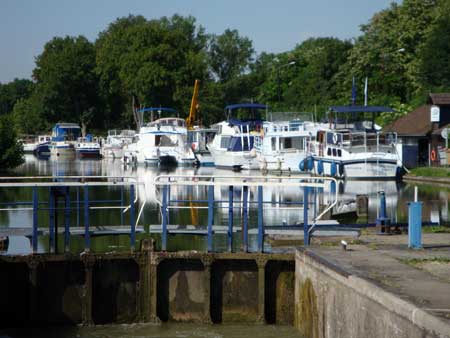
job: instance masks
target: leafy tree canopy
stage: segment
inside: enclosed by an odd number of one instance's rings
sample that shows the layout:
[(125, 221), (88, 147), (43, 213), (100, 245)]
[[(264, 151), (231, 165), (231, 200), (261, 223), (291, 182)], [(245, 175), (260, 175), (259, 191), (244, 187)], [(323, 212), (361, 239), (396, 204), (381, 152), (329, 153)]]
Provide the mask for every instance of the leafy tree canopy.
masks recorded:
[(10, 115), (2, 115), (0, 118), (0, 171), (5, 171), (9, 169), (13, 168), (23, 163), (23, 149), (22, 144), (18, 141), (16, 131), (13, 127), (13, 120)]
[[(98, 126), (102, 124), (101, 112), (97, 110), (98, 104), (98, 83), (95, 71), (95, 50), (93, 45), (83, 36), (76, 37), (54, 38), (45, 45), (43, 53), (36, 58), (36, 67), (33, 72), (33, 76), (36, 81), (36, 92), (42, 101), (43, 117), (48, 121), (52, 123), (59, 121), (82, 123), (84, 125), (91, 123)], [(95, 118), (91, 112), (96, 110)]]
[(4, 84), (0, 84), (0, 115), (9, 114), (13, 109), (14, 105), (18, 100), (29, 97), (33, 91), (34, 85), (32, 81), (25, 79), (16, 79), (11, 82)]

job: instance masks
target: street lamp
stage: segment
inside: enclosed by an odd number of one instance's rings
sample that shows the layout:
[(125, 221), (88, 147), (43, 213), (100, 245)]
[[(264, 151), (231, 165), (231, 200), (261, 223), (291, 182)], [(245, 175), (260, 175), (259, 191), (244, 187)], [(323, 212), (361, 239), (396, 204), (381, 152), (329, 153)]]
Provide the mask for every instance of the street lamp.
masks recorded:
[(289, 65), (293, 65), (297, 62), (296, 61), (292, 61), (286, 64), (282, 65), (281, 65), (277, 67), (277, 88), (278, 98), (278, 102), (281, 102), (281, 96), (280, 79), (280, 69), (286, 67), (291, 66)]

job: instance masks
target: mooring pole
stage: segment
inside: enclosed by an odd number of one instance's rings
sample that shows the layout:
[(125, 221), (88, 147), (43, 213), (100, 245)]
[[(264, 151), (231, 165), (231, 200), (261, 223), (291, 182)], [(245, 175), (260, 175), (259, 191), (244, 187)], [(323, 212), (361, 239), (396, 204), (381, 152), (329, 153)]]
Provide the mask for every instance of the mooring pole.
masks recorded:
[(124, 208), (123, 210), (124, 204), (124, 186), (122, 185), (120, 189), (120, 198), (121, 204), (120, 204), (122, 208), (121, 209), (121, 225), (124, 225), (124, 214), (123, 212)]
[(69, 187), (66, 187), (65, 202), (65, 223), (64, 244), (64, 251), (69, 253), (70, 249), (70, 198)]
[(233, 186), (229, 186), (229, 193), (228, 214), (228, 251), (232, 253), (233, 239)]
[(32, 191), (33, 205), (33, 219), (32, 240), (32, 250), (33, 254), (37, 253), (38, 245), (38, 197), (37, 186), (34, 186)]
[(309, 232), (308, 217), (308, 209), (309, 205), (308, 200), (309, 187), (305, 186), (304, 189), (303, 207), (304, 207), (303, 213), (304, 223), (304, 245), (307, 246), (310, 244)]
[(263, 214), (263, 188), (262, 186), (258, 186), (258, 248), (259, 252), (263, 252), (264, 250), (264, 235)]
[(89, 223), (89, 192), (88, 185), (84, 185), (84, 215), (85, 235), (85, 252), (89, 252), (90, 250), (90, 244)]
[(213, 249), (213, 245), (212, 241), (213, 233), (212, 228), (214, 220), (214, 187), (215, 186), (212, 185), (208, 186), (208, 214), (207, 235), (207, 251), (212, 253)]
[(135, 226), (136, 228), (135, 219), (135, 207), (134, 203), (135, 197), (135, 186), (131, 184), (130, 189), (130, 227), (131, 225), (130, 241), (131, 251), (135, 251)]
[(50, 253), (55, 253), (55, 197), (54, 192), (52, 187), (50, 187), (49, 190), (49, 249)]
[(242, 228), (243, 234), (243, 250), (244, 252), (248, 252), (248, 186), (244, 186), (243, 189), (243, 230)]
[(161, 247), (162, 251), (166, 251), (167, 249), (167, 204), (168, 186), (164, 184), (163, 188), (162, 207), (161, 205), (162, 211), (162, 242)]

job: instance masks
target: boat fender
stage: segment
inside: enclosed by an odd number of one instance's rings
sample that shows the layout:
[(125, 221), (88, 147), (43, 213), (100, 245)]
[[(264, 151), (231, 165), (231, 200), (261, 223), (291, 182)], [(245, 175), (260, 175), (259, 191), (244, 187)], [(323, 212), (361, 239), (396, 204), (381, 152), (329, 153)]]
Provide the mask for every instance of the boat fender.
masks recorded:
[(330, 176), (335, 177), (337, 172), (337, 170), (336, 163), (334, 162), (332, 162), (330, 166)]
[(318, 161), (317, 170), (318, 174), (321, 175), (323, 174), (323, 161), (321, 160)]
[(336, 193), (336, 183), (335, 181), (331, 181), (330, 186), (331, 193), (334, 194)]
[(314, 165), (314, 161), (312, 156), (310, 156), (309, 158), (308, 156), (307, 163), (307, 170), (311, 171), (312, 169), (313, 171)]
[(305, 169), (305, 159), (304, 159), (300, 161), (299, 165), (299, 169), (300, 171), (304, 171)]

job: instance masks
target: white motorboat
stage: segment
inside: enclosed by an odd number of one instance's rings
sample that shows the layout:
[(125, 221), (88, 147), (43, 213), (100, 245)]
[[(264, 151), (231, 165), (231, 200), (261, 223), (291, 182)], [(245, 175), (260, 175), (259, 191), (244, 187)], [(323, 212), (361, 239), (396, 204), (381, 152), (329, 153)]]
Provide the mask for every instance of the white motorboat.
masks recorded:
[[(214, 161), (216, 167), (236, 170), (247, 169), (259, 169), (259, 165), (256, 156), (256, 150), (254, 146), (255, 137), (260, 135), (262, 126), (262, 121), (256, 118), (255, 112), (262, 109), (267, 110), (266, 105), (250, 103), (252, 104), (239, 104), (231, 105), (226, 107), (228, 120), (211, 126), (218, 131), (212, 142), (208, 146)], [(231, 119), (232, 110), (249, 109), (254, 117), (249, 120), (245, 120)]]
[(106, 158), (120, 159), (124, 156), (123, 150), (124, 146), (129, 144), (133, 142), (133, 138), (136, 133), (134, 130), (109, 130), (107, 137), (105, 141), (102, 146), (101, 151), (102, 156)]
[[(161, 118), (141, 126), (139, 133), (135, 137), (135, 141), (124, 147), (124, 161), (155, 166), (162, 165), (177, 165), (182, 166), (189, 165), (193, 165), (195, 161), (195, 157), (190, 145), (187, 144), (187, 130), (185, 120), (173, 117)], [(174, 112), (174, 109), (164, 108), (147, 108), (140, 111), (157, 111), (161, 114), (161, 111), (167, 111)]]
[(318, 130), (315, 141), (309, 142), (308, 150), (312, 156), (300, 163), (303, 169), (313, 169), (317, 174), (338, 177), (360, 179), (392, 179), (398, 176), (401, 168), (396, 150), (397, 137), (396, 133), (384, 133), (375, 125), (373, 116), (371, 121), (363, 121), (355, 119), (357, 113), (369, 113), (392, 112), (392, 108), (372, 106), (336, 106), (330, 108), (330, 112), (338, 114), (350, 114), (351, 118), (339, 121), (336, 119)]
[(98, 138), (94, 138), (90, 135), (85, 136), (87, 137), (80, 137), (75, 144), (75, 151), (77, 156), (81, 158), (97, 158), (101, 157), (100, 148), (100, 144), (97, 139)]
[(255, 147), (260, 170), (268, 171), (289, 171), (294, 172), (299, 171), (299, 164), (307, 156), (307, 150), (306, 146), (308, 141), (314, 139), (316, 133), (317, 127), (315, 123), (298, 120), (288, 121), (264, 122), (261, 134), (255, 138)]
[(74, 123), (57, 123), (52, 130), (52, 139), (50, 145), (51, 156), (75, 156), (75, 150), (74, 145), (76, 141), (81, 135), (81, 129), (79, 125)]

